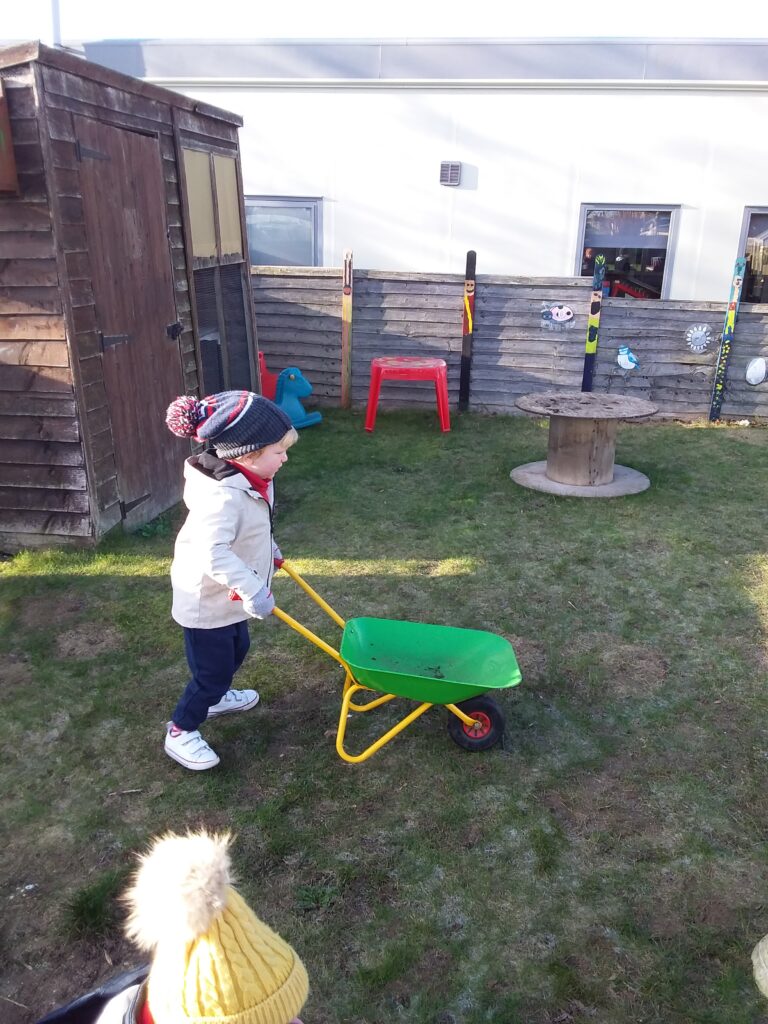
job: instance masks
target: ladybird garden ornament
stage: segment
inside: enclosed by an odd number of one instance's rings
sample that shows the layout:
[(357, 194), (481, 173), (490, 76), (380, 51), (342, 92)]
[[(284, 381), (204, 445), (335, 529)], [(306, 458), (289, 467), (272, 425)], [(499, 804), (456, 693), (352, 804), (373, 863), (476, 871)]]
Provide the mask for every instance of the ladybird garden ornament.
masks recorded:
[(569, 330), (574, 326), (575, 322), (574, 312), (571, 307), (565, 304), (553, 303), (546, 303), (542, 305), (541, 316), (541, 327), (553, 331), (562, 331)]

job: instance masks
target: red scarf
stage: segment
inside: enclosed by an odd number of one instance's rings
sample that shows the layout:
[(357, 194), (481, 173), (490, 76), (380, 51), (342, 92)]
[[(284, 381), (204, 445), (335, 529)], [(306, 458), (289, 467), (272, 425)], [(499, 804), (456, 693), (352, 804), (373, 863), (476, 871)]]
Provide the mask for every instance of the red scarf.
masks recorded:
[(269, 486), (271, 481), (257, 475), (249, 470), (241, 464), (229, 460), (225, 460), (232, 466), (245, 476), (250, 485), (254, 489), (270, 504), (269, 493)]

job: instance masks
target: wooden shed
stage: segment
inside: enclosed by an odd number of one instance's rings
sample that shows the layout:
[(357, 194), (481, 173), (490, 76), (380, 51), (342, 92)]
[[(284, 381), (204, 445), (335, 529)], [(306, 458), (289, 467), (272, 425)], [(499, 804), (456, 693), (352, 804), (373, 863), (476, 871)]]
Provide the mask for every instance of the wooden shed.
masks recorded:
[(190, 444), (169, 434), (163, 419), (168, 402), (181, 393), (208, 393), (228, 387), (258, 389), (258, 380), (238, 144), (240, 117), (86, 61), (66, 52), (31, 43), (0, 49), (0, 550), (14, 550), (27, 545), (91, 542), (122, 521), (131, 528), (148, 521), (180, 500), (182, 463)]

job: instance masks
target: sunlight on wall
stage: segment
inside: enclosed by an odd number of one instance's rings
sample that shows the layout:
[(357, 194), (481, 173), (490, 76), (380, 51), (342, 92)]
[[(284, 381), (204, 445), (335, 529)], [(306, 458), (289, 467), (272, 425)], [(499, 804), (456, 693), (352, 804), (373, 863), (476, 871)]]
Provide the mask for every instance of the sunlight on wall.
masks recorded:
[[(324, 266), (340, 266), (344, 248), (351, 248), (359, 268), (462, 274), (467, 249), (478, 251), (478, 273), (532, 276), (571, 276), (575, 271), (581, 203), (681, 205), (670, 298), (723, 301), (728, 291), (745, 205), (768, 205), (768, 186), (755, 128), (768, 114), (768, 95), (749, 93), (590, 91), (419, 91), (381, 88), (373, 90), (189, 90), (189, 95), (243, 114), (241, 140), (245, 193), (324, 197)], [(459, 160), (467, 173), (458, 189), (439, 186), (440, 161)]]

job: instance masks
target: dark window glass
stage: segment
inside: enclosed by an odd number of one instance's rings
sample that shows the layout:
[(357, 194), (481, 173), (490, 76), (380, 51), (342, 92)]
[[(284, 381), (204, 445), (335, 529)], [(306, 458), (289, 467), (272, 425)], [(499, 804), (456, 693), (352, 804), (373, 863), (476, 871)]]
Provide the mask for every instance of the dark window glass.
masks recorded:
[(277, 266), (316, 266), (320, 264), (320, 228), (321, 222), (320, 199), (275, 199), (246, 196), (245, 204), (250, 265)]
[(744, 286), (742, 296), (742, 301), (764, 303), (768, 302), (768, 211), (763, 212), (754, 212), (750, 214), (744, 253), (747, 262)]
[(642, 298), (660, 298), (668, 251), (672, 210), (590, 208), (586, 212), (582, 253), (581, 275), (591, 276), (594, 270), (595, 256), (602, 252), (606, 259), (606, 271), (604, 281), (604, 294), (619, 297)]

